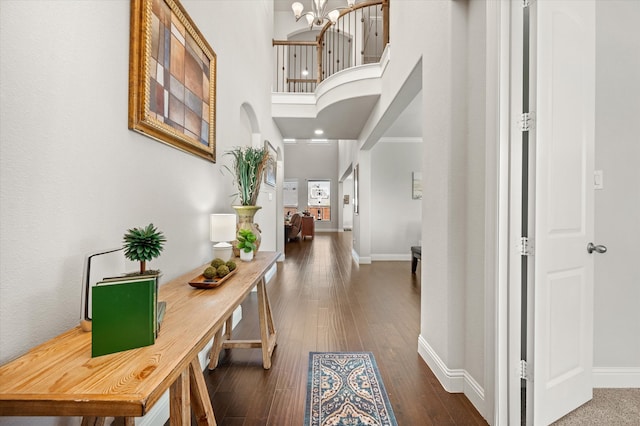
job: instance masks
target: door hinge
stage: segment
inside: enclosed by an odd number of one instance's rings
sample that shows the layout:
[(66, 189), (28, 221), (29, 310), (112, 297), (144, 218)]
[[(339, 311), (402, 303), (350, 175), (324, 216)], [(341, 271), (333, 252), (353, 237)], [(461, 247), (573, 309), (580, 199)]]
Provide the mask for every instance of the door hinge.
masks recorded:
[(527, 237), (521, 237), (519, 241), (518, 247), (518, 251), (521, 256), (530, 256), (534, 254), (533, 246), (533, 242)]
[(528, 112), (526, 113), (522, 113), (518, 122), (519, 127), (521, 131), (529, 131), (533, 129), (534, 127), (534, 122), (535, 114), (532, 112)]
[(529, 367), (527, 361), (524, 360), (520, 360), (520, 365), (519, 378), (522, 379), (527, 380), (531, 380), (531, 376), (529, 371)]
[(529, 7), (535, 0), (522, 0), (522, 7), (525, 8)]

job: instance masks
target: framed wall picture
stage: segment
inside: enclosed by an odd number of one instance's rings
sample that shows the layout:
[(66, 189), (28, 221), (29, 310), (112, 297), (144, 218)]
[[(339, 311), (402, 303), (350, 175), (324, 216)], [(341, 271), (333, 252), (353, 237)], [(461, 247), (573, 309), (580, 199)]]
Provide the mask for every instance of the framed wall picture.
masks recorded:
[(283, 186), (283, 198), (285, 207), (297, 208), (299, 204), (298, 197), (298, 182), (296, 178), (292, 180), (288, 180), (284, 181)]
[(422, 176), (421, 172), (412, 172), (412, 199), (422, 199)]
[(265, 170), (264, 180), (266, 184), (272, 186), (276, 186), (276, 175), (277, 165), (276, 161), (277, 157), (277, 153), (274, 147), (270, 143), (269, 141), (265, 140), (264, 145), (268, 152), (269, 158), (266, 165)]
[(129, 86), (129, 128), (181, 150), (215, 162), (216, 158), (215, 129), (216, 107), (216, 55), (178, 0), (131, 0)]

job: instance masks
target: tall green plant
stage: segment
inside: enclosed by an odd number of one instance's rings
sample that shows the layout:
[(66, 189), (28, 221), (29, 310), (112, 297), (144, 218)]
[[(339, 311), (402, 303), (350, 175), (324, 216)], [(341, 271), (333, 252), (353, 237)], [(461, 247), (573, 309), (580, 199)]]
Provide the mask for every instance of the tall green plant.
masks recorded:
[(225, 154), (233, 156), (233, 170), (226, 166), (224, 167), (234, 175), (234, 182), (237, 187), (239, 192), (235, 194), (240, 200), (240, 204), (245, 206), (250, 205), (255, 205), (257, 200), (265, 166), (268, 160), (269, 156), (267, 149), (263, 148), (256, 148), (248, 146), (249, 147), (236, 147)]
[(123, 239), (125, 252), (123, 253), (128, 260), (140, 262), (140, 273), (143, 274), (146, 270), (146, 261), (150, 261), (154, 258), (159, 256), (164, 244), (166, 239), (162, 232), (158, 231), (151, 222), (146, 228), (137, 228), (129, 229), (124, 235)]

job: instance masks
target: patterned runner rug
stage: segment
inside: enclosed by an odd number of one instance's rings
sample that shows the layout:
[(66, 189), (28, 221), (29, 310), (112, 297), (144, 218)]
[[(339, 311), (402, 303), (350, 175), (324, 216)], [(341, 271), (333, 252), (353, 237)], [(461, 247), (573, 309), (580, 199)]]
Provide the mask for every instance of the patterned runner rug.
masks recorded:
[(375, 361), (373, 354), (369, 352), (310, 352), (309, 357), (309, 367), (305, 416), (305, 426), (341, 426), (345, 425), (354, 426), (362, 425), (371, 426), (398, 426)]

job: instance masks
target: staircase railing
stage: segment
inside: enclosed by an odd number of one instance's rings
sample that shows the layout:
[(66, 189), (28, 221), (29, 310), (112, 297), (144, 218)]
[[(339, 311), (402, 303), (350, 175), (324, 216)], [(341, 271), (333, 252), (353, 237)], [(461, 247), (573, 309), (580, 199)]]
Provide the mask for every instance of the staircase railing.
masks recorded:
[(303, 41), (297, 40), (273, 40), (276, 67), (273, 88), (274, 92), (314, 92), (318, 84), (328, 77), (342, 70), (365, 64), (378, 62), (389, 40), (389, 0), (370, 0), (342, 10), (335, 24), (327, 23), (320, 31), (314, 40)]

